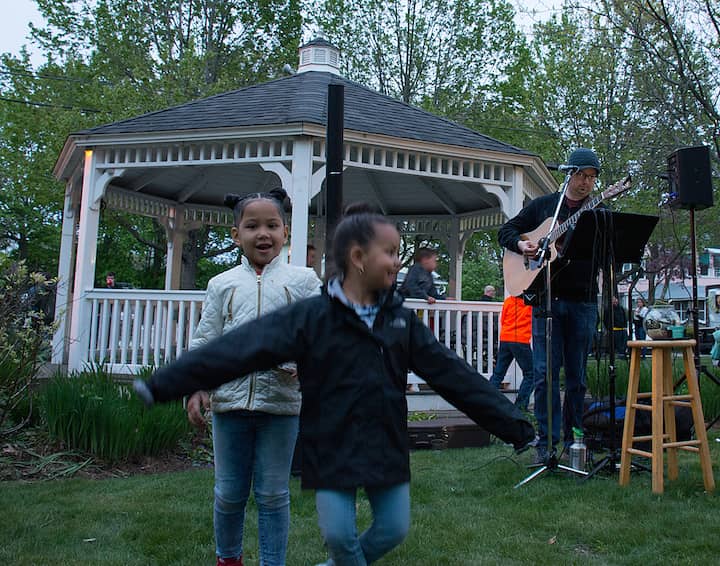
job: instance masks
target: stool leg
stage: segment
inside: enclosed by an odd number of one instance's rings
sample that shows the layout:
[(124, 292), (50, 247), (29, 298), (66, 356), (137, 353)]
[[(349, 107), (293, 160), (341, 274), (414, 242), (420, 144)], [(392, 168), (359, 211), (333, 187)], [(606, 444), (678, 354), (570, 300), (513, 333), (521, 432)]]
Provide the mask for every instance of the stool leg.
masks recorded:
[(653, 348), (652, 355), (652, 391), (651, 395), (652, 407), (652, 456), (651, 460), (652, 464), (652, 491), (659, 494), (663, 493), (663, 477), (664, 473), (663, 464), (663, 425), (664, 421), (663, 416), (663, 390), (665, 358), (665, 348)]
[(692, 395), (691, 403), (696, 437), (700, 442), (699, 449), (700, 461), (703, 474), (704, 484), (706, 491), (713, 491), (715, 486), (703, 413), (697, 375), (695, 369), (692, 348), (687, 348), (683, 350), (684, 365), (687, 379), (689, 394)]
[[(663, 409), (665, 432), (664, 438), (669, 442), (677, 442), (675, 412), (675, 408), (671, 400), (663, 402)], [(674, 382), (672, 368), (672, 363), (671, 350), (666, 348), (664, 362), (664, 371), (663, 396), (670, 396), (674, 395)], [(674, 447), (665, 448), (667, 456), (668, 480), (676, 480), (678, 477), (678, 449)]]
[(636, 410), (633, 405), (637, 402), (640, 372), (640, 363), (641, 353), (639, 348), (633, 347), (631, 351), (631, 360), (630, 365), (625, 417), (622, 442), (619, 484), (623, 486), (629, 485), (632, 456), (627, 450), (632, 447), (635, 421), (635, 416)]

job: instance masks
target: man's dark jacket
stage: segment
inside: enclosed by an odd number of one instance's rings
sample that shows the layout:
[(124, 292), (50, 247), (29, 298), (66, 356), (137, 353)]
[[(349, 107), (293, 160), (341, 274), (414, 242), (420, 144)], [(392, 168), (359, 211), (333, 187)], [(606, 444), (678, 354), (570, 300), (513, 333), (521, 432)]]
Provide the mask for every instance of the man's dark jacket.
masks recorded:
[[(561, 255), (551, 263), (551, 289), (553, 298), (558, 298), (581, 302), (596, 302), (598, 290), (597, 283), (598, 264), (593, 258), (566, 260)], [(517, 246), (521, 235), (534, 230), (547, 219), (552, 218), (561, 193), (557, 192), (550, 195), (546, 195), (533, 200), (514, 217), (505, 223), (498, 232), (498, 240), (500, 245), (516, 253), (521, 253)], [(542, 269), (530, 287), (540, 292), (544, 289), (545, 273)], [(560, 209), (558, 220), (561, 224), (574, 212), (563, 202)], [(559, 243), (565, 243), (570, 235), (570, 230)]]
[(432, 297), (438, 300), (444, 300), (445, 296), (436, 290), (432, 273), (423, 268), (421, 264), (415, 263), (410, 268), (399, 290), (402, 295), (407, 298), (427, 299), (428, 297)]
[(195, 391), (211, 389), (238, 376), (293, 360), (297, 362), (302, 398), (300, 421), (302, 436), (302, 488), (348, 489), (363, 486), (387, 486), (409, 481), (409, 443), (407, 427), (406, 379), (409, 369), (421, 376), (442, 396), (491, 433), (518, 447), (525, 446), (534, 436), (533, 428), (520, 411), (462, 359), (439, 343), (414, 313), (402, 306), (402, 296), (391, 292), (385, 296), (371, 331), (355, 312), (325, 291), (322, 295), (298, 302), (230, 331), (201, 348), (188, 352), (176, 361), (157, 370), (148, 384), (155, 401), (178, 399)]

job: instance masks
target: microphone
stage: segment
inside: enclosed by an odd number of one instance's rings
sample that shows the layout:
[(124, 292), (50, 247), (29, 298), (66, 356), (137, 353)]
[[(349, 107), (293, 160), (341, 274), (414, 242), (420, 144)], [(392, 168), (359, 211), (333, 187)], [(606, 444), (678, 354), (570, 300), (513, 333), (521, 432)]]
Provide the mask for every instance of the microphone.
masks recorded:
[(557, 169), (560, 171), (574, 172), (578, 170), (579, 168), (578, 166), (572, 165), (559, 165)]

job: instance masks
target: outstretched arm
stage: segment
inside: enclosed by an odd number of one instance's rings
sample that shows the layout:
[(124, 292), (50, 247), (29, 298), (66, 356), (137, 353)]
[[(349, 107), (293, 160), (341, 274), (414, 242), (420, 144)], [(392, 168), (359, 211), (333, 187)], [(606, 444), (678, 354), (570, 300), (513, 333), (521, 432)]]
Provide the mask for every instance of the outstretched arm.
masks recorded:
[(489, 432), (514, 446), (518, 450), (525, 448), (534, 438), (534, 428), (522, 412), (482, 376), (453, 352), (437, 341), (426, 326), (413, 316), (411, 325), (410, 355), (411, 369), (425, 380), (441, 396)]
[(305, 312), (300, 302), (243, 325), (213, 340), (200, 348), (187, 352), (175, 361), (158, 369), (147, 382), (136, 381), (134, 388), (146, 404), (174, 400), (201, 390), (213, 389), (224, 383), (252, 372), (272, 368), (284, 362), (299, 360), (306, 349), (302, 330), (303, 320), (297, 313)]

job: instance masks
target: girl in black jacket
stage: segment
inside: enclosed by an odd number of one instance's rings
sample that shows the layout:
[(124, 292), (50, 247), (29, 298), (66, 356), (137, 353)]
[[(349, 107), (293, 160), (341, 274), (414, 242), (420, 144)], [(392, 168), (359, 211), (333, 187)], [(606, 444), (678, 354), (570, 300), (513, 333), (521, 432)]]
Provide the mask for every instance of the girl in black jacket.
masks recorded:
[[(372, 563), (402, 542), (410, 525), (409, 479), (410, 475), (407, 423), (406, 378), (410, 369), (425, 379), (438, 393), (493, 434), (521, 449), (534, 438), (534, 429), (520, 411), (462, 359), (441, 344), (394, 292), (395, 277), (400, 265), (398, 255), (400, 237), (392, 221), (356, 205), (336, 227), (333, 251), (339, 277), (331, 278), (322, 295), (293, 304), (240, 327), (156, 371), (149, 382), (136, 381), (136, 391), (148, 404), (176, 399), (200, 389), (211, 389), (235, 377), (295, 359), (301, 388), (302, 487), (315, 490), (319, 524), (331, 558), (327, 564), (360, 565)], [(356, 490), (364, 487), (373, 512), (373, 524), (358, 537), (355, 522)]]

